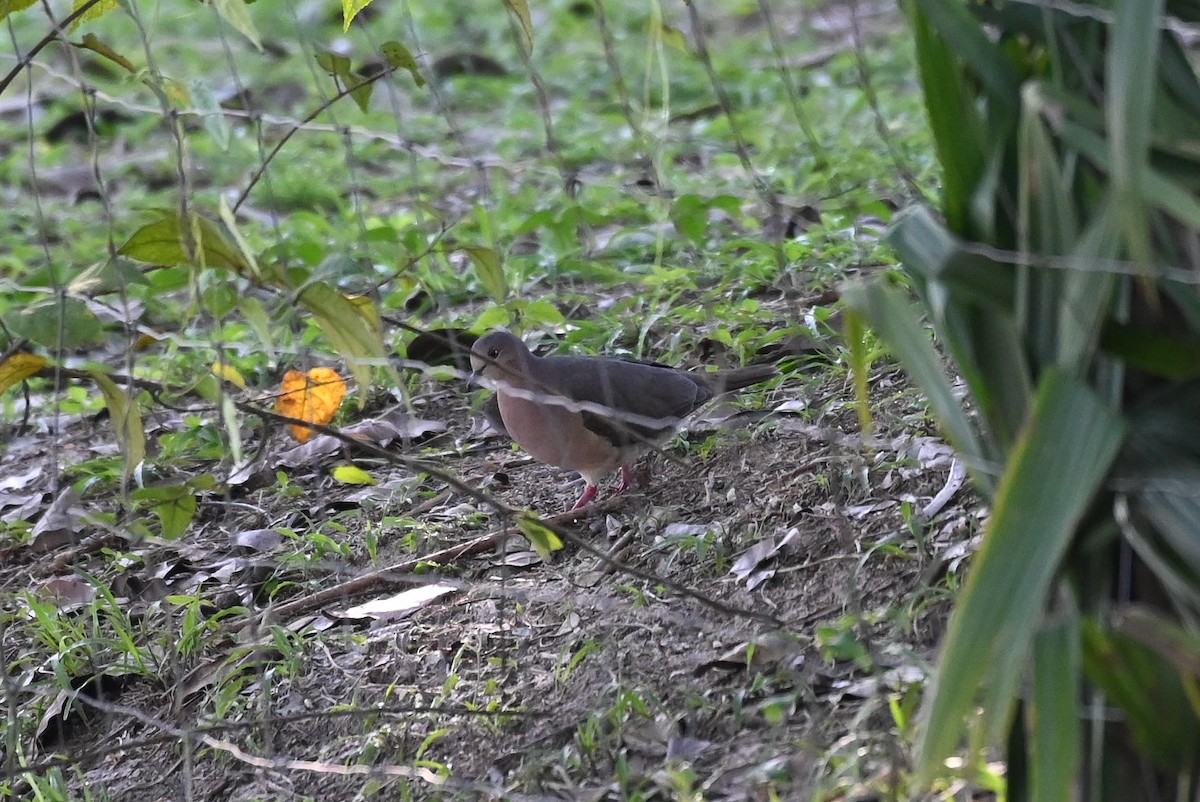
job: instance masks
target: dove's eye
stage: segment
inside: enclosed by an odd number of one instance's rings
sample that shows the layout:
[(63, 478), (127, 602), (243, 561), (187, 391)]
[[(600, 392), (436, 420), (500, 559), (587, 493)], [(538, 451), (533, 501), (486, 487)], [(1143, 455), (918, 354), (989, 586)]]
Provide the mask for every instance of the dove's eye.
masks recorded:
[(488, 350), (488, 357), (493, 360), (498, 358), (500, 354), (500, 348), (493, 348)]

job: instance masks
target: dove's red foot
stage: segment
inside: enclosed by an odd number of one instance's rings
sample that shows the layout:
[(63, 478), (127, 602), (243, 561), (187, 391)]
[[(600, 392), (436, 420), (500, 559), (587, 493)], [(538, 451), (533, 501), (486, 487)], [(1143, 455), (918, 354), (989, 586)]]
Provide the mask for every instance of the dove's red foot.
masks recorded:
[(616, 493), (619, 494), (626, 492), (636, 484), (636, 477), (632, 468), (627, 465), (621, 465), (621, 479)]
[(587, 484), (583, 493), (571, 510), (577, 510), (585, 506), (594, 500), (598, 494), (598, 487), (593, 484)]

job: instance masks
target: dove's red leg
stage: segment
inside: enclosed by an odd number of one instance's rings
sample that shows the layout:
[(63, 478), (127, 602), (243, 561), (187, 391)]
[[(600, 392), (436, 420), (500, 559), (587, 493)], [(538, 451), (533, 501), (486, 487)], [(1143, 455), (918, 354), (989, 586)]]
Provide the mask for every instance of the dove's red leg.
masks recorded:
[(598, 494), (598, 489), (597, 485), (588, 483), (583, 493), (572, 509), (575, 510), (582, 508), (594, 500)]

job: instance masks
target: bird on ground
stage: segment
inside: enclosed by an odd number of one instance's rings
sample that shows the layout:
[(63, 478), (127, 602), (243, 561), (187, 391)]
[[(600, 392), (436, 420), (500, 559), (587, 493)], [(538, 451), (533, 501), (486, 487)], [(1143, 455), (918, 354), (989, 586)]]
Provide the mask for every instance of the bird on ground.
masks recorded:
[(685, 371), (657, 363), (632, 361), (601, 356), (536, 356), (519, 337), (501, 329), (479, 338), (472, 347), (471, 363), (474, 374), (486, 378), (495, 386), (499, 417), (505, 431), (528, 453), (544, 463), (578, 472), (585, 481), (585, 491), (572, 509), (579, 509), (598, 497), (598, 482), (618, 467), (622, 477), (617, 493), (627, 491), (633, 484), (632, 462), (641, 453), (668, 438), (685, 418), (720, 393), (749, 387), (778, 375), (773, 365), (754, 365), (732, 370), (702, 373)]

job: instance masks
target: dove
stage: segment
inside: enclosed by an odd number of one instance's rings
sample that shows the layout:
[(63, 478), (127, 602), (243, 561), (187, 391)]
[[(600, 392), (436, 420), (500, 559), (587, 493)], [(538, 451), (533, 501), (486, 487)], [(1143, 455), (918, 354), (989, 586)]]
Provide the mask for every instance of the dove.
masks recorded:
[(585, 491), (572, 509), (579, 509), (597, 498), (600, 480), (619, 468), (622, 476), (617, 494), (628, 490), (633, 483), (632, 463), (640, 454), (671, 436), (683, 420), (721, 392), (741, 389), (777, 376), (774, 366), (757, 365), (717, 372), (690, 372), (660, 364), (598, 356), (534, 355), (520, 338), (502, 329), (479, 338), (472, 347), (471, 364), (474, 373), (495, 386), (499, 418), (504, 430), (529, 454), (543, 463), (580, 473), (585, 481)]

